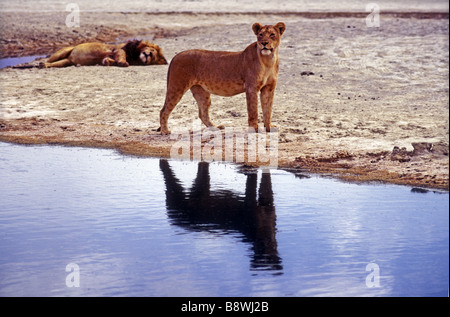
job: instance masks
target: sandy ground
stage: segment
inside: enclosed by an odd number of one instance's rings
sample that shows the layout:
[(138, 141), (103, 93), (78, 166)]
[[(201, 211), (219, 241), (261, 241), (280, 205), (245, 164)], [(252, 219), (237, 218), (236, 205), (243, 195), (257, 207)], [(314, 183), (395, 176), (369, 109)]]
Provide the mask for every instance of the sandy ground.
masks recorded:
[[(278, 163), (280, 167), (335, 175), (353, 181), (380, 181), (432, 188), (448, 189), (449, 167), (449, 119), (448, 14), (382, 14), (380, 27), (367, 27), (364, 14), (322, 14), (280, 13), (276, 14), (238, 13), (214, 13), (84, 12), (79, 28), (69, 28), (65, 25), (66, 11), (29, 12), (25, 10), (1, 12), (1, 57), (51, 53), (63, 46), (92, 40), (114, 42), (132, 38), (150, 39), (162, 47), (168, 61), (179, 51), (194, 48), (235, 51), (241, 50), (255, 40), (250, 27), (255, 22), (266, 24), (284, 21), (287, 25), (280, 52), (280, 70), (273, 111), (273, 123), (278, 126)], [(19, 69), (9, 68), (0, 70), (0, 140), (23, 143), (41, 143), (109, 147), (130, 154), (158, 156), (169, 156), (171, 147), (177, 141), (158, 134), (160, 110), (164, 102), (168, 66), (133, 67), (125, 68), (93, 66), (58, 69)], [(211, 114), (213, 121), (228, 127), (245, 127), (247, 123), (245, 95), (228, 98), (213, 96)], [(188, 92), (169, 118), (169, 128), (191, 127), (198, 110), (192, 95)]]

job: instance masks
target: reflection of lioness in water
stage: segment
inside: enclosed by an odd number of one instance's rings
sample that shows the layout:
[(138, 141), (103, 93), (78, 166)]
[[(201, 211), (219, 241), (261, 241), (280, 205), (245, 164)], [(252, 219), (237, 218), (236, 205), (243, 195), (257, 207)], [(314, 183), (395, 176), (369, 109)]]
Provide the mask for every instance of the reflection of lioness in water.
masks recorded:
[(167, 123), (170, 114), (187, 90), (190, 89), (198, 104), (200, 120), (208, 127), (214, 126), (209, 117), (209, 110), (211, 103), (211, 94), (223, 96), (231, 96), (245, 92), (247, 100), (248, 120), (249, 127), (257, 129), (258, 125), (258, 93), (261, 92), (261, 105), (263, 113), (264, 125), (268, 132), (271, 127), (271, 117), (274, 92), (277, 82), (279, 63), (278, 53), (281, 37), (287, 27), (281, 22), (273, 26), (269, 25), (263, 26), (256, 22), (252, 28), (258, 40), (241, 52), (220, 52), (200, 50), (190, 50), (182, 52), (174, 57), (169, 67), (166, 100), (160, 114), (160, 129), (162, 134), (170, 133)]
[(147, 41), (133, 40), (126, 43), (115, 45), (95, 42), (93, 43), (86, 43), (71, 47), (67, 47), (59, 50), (50, 57), (45, 63), (41, 63), (41, 67), (45, 68), (54, 67), (63, 67), (75, 65), (80, 65), (85, 66), (94, 65), (117, 66), (126, 67), (130, 65), (157, 65), (168, 64), (163, 55), (160, 47)]
[(255, 270), (270, 270), (282, 273), (282, 260), (278, 253), (276, 235), (276, 216), (270, 172), (262, 174), (258, 191), (258, 174), (253, 171), (243, 171), (246, 175), (245, 192), (244, 196), (227, 189), (212, 189), (209, 167), (209, 163), (203, 162), (198, 162), (197, 175), (190, 189), (184, 187), (182, 183), (176, 176), (167, 160), (161, 159), (160, 166), (166, 186), (166, 200), (167, 212), (172, 224), (194, 231), (215, 232), (221, 235), (220, 230), (224, 233), (237, 232), (242, 233), (242, 240), (252, 244), (253, 254), (251, 261), (251, 267)]

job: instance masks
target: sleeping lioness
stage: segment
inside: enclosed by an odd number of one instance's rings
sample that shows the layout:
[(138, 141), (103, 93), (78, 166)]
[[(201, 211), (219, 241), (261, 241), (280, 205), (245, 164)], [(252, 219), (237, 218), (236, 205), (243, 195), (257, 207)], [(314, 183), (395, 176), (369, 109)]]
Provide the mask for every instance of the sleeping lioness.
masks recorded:
[(267, 132), (271, 130), (271, 117), (274, 92), (277, 82), (279, 63), (278, 53), (281, 37), (287, 27), (281, 22), (274, 25), (263, 26), (256, 22), (252, 27), (258, 41), (250, 45), (242, 52), (225, 52), (198, 50), (190, 50), (182, 52), (175, 56), (169, 66), (165, 104), (160, 113), (160, 130), (162, 134), (170, 134), (167, 123), (169, 116), (186, 91), (190, 89), (198, 104), (199, 110), (199, 116), (203, 123), (208, 127), (214, 126), (209, 117), (209, 110), (211, 103), (211, 94), (223, 96), (231, 96), (245, 92), (247, 101), (248, 126), (257, 130), (258, 124), (258, 95), (260, 91), (264, 125)]
[(137, 40), (133, 40), (119, 45), (101, 43), (97, 42), (80, 44), (76, 46), (62, 48), (52, 55), (45, 63), (41, 63), (40, 68), (61, 67), (65, 67), (75, 65), (87, 66), (92, 65), (119, 66), (124, 67), (131, 65), (157, 65), (168, 64), (159, 46), (146, 41)]

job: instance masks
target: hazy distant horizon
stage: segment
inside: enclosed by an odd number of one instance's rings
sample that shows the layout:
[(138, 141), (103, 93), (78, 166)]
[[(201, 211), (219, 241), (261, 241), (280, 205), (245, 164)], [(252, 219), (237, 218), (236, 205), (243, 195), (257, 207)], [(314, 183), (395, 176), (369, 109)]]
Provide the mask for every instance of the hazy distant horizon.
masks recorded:
[(427, 1), (413, 0), (386, 1), (350, 0), (333, 1), (329, 0), (279, 0), (274, 2), (273, 0), (260, 0), (256, 2), (251, 0), (134, 0), (125, 2), (112, 0), (24, 0), (20, 1), (12, 0), (0, 0), (0, 12), (21, 11), (37, 12), (38, 11), (64, 11), (68, 3), (77, 3), (81, 11), (133, 12), (181, 12), (185, 11), (196, 12), (265, 12), (269, 11), (282, 12), (364, 12), (367, 5), (371, 3), (377, 4), (381, 11), (418, 12), (449, 12), (449, 5), (446, 0), (431, 0)]

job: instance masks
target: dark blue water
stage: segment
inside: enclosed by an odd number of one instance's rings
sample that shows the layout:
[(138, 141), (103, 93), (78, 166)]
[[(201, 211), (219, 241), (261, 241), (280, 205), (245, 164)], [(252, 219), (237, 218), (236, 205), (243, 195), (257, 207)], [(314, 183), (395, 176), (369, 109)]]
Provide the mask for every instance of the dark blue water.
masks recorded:
[(37, 55), (33, 56), (25, 56), (19, 57), (1, 58), (0, 61), (0, 69), (3, 68), (11, 66), (15, 66), (21, 64), (31, 62), (38, 58), (45, 57), (45, 55)]
[(185, 162), (123, 156), (111, 150), (39, 146), (23, 146), (0, 143), (0, 296), (448, 296), (449, 270), (449, 193), (421, 192), (405, 186), (356, 184), (344, 183), (333, 179), (303, 175), (277, 170), (265, 173), (259, 170), (245, 170), (228, 164)]

